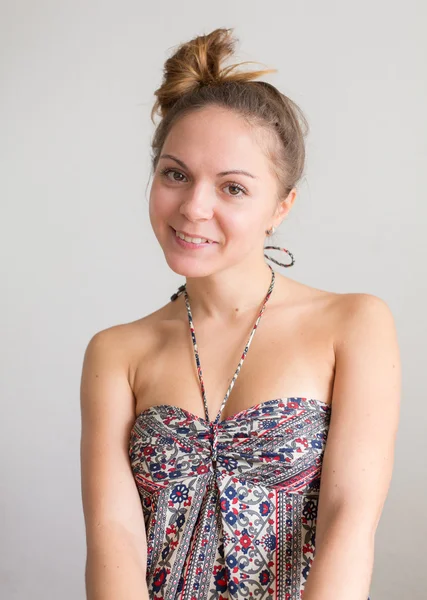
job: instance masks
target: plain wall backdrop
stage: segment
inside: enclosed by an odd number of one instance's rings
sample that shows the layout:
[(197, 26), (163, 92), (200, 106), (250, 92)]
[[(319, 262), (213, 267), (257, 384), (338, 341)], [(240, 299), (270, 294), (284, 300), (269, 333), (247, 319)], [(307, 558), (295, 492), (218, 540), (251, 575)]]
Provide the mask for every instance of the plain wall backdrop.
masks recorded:
[(80, 419), (79, 385), (84, 350), (92, 334), (107, 327), (140, 318), (167, 302), (183, 279), (168, 269), (148, 219), (149, 144), (153, 130), (149, 115), (165, 60), (175, 45), (218, 27), (233, 27), (239, 40), (239, 59), (259, 61), (279, 70), (266, 78), (302, 106), (310, 124), (306, 173), (293, 209), (274, 240), (294, 252), (297, 264), (283, 274), (312, 286), (339, 292), (366, 292), (382, 297), (395, 315), (401, 349), (403, 380), (401, 416), (392, 484), (377, 533), (375, 565), (371, 590), (373, 600), (420, 600), (426, 597), (427, 482), (426, 399), (427, 288), (426, 279), (427, 55), (425, 2), (420, 1), (360, 0), (356, 2), (274, 1), (150, 2), (123, 0), (21, 0), (0, 1), (0, 153), (1, 330), (1, 495), (0, 597), (5, 600), (84, 600), (85, 545), (79, 466)]

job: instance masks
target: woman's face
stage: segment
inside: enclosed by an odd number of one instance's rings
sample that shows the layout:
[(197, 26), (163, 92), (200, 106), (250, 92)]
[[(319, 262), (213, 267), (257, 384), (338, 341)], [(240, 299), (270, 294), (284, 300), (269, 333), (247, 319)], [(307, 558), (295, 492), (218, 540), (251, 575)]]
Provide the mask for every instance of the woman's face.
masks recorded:
[[(153, 179), (150, 195), (149, 209), (150, 219), (154, 232), (164, 252), (167, 263), (173, 271), (188, 277), (205, 276), (236, 264), (243, 260), (262, 257), (265, 230), (278, 222), (290, 208), (289, 203), (279, 205), (277, 199), (278, 183), (267, 157), (259, 144), (260, 135), (247, 125), (243, 119), (230, 110), (211, 106), (184, 116), (174, 124), (164, 143)], [(194, 238), (208, 238), (212, 243), (192, 243), (177, 239), (176, 231)]]

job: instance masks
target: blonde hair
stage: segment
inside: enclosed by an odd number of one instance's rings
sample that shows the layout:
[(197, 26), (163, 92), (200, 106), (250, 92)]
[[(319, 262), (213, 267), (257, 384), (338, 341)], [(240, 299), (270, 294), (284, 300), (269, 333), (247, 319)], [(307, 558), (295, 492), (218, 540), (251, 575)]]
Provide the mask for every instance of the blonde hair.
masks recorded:
[(267, 144), (265, 150), (271, 161), (279, 182), (279, 196), (287, 196), (303, 175), (305, 160), (305, 149), (304, 138), (309, 130), (307, 120), (298, 105), (268, 82), (252, 80), (267, 73), (276, 72), (276, 68), (250, 71), (239, 70), (247, 61), (223, 67), (224, 61), (233, 55), (236, 42), (232, 29), (219, 28), (206, 35), (202, 35), (180, 45), (171, 57), (166, 60), (164, 67), (163, 80), (160, 86), (155, 92), (156, 99), (151, 114), (152, 123), (156, 114), (160, 114), (161, 120), (157, 126), (152, 141), (152, 167), (155, 171), (166, 138), (174, 123), (181, 117), (191, 112), (212, 105), (223, 107), (234, 111), (245, 119), (249, 124), (260, 127), (270, 133), (274, 144)]

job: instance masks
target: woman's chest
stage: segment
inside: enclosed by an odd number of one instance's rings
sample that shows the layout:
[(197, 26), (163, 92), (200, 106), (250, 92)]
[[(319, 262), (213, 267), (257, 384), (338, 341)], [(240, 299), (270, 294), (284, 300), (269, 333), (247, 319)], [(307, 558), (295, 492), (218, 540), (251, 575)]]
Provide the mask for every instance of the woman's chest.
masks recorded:
[[(308, 318), (282, 321), (266, 318), (260, 325), (242, 362), (242, 358), (250, 331), (250, 326), (223, 327), (213, 324), (199, 324), (197, 342), (199, 362), (210, 419), (217, 414), (232, 380), (232, 388), (220, 418), (224, 419), (263, 401), (281, 397), (307, 397), (329, 402), (333, 385), (335, 362), (332, 328)], [(201, 417), (205, 417), (198, 367), (188, 323), (183, 322), (161, 327), (150, 348), (135, 366), (134, 391), (136, 399), (136, 415), (152, 406), (166, 404), (177, 406)], [(236, 369), (241, 361), (237, 376)]]

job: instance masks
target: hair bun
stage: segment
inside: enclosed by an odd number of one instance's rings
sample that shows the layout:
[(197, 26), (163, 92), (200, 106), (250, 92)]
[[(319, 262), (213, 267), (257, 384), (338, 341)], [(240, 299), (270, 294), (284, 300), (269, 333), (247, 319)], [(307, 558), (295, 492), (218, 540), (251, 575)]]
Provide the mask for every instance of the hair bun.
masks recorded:
[(217, 85), (227, 82), (242, 82), (249, 81), (264, 74), (277, 71), (274, 69), (267, 69), (247, 72), (236, 70), (243, 64), (252, 63), (252, 61), (247, 61), (223, 67), (223, 63), (233, 54), (237, 40), (233, 35), (233, 28), (218, 28), (206, 35), (197, 36), (193, 39), (178, 46), (174, 54), (165, 61), (162, 84), (155, 92), (156, 100), (152, 112), (152, 117), (158, 111), (163, 118), (170, 108), (182, 95), (187, 94), (199, 86), (208, 85)]

